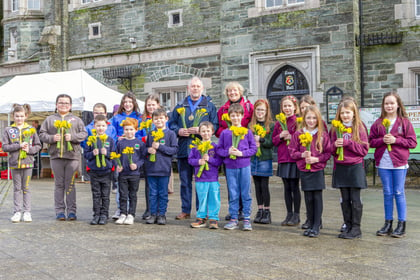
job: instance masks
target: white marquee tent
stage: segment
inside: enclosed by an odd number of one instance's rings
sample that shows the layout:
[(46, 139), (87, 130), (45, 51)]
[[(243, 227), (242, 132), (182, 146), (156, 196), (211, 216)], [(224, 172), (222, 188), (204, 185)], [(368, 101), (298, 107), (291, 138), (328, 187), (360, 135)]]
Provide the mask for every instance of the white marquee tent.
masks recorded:
[[(11, 106), (15, 103), (22, 104), (27, 103), (31, 105), (32, 112), (53, 112), (55, 109), (56, 96), (60, 94), (69, 94), (72, 98), (72, 111), (92, 111), (93, 105), (99, 102), (104, 103), (107, 107), (108, 112), (112, 112), (114, 104), (120, 104), (122, 94), (105, 86), (96, 80), (83, 70), (73, 70), (75, 71), (57, 72), (53, 72), (38, 74), (16, 76), (0, 87), (0, 114), (8, 114), (11, 110)], [(144, 103), (138, 100), (140, 108), (144, 108)]]

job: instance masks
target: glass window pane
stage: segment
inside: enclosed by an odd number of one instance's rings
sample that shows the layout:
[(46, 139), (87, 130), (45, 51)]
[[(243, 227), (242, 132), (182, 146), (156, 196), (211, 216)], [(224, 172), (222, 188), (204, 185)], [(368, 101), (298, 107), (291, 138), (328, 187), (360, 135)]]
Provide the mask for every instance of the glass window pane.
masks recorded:
[(170, 92), (161, 92), (159, 93), (160, 97), (160, 102), (162, 107), (167, 111), (171, 109), (171, 103)]
[(417, 93), (418, 99), (418, 104), (420, 104), (420, 74), (416, 74), (417, 79), (416, 80)]
[(416, 16), (419, 17), (420, 17), (420, 0), (416, 0)]

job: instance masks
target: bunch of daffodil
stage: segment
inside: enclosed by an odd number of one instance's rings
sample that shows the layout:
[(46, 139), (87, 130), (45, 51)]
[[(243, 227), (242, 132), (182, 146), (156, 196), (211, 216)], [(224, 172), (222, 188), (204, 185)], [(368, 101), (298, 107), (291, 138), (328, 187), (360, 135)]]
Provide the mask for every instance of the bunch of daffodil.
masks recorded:
[[(23, 143), (24, 142), (25, 142), (29, 144), (30, 142), (31, 137), (36, 133), (36, 129), (34, 128), (29, 128), (31, 129), (24, 130), (22, 133), (22, 134), (24, 137)], [(19, 159), (23, 159), (27, 157), (27, 152), (23, 150), (20, 150), (19, 157)]]
[[(87, 144), (88, 146), (92, 146), (95, 148), (93, 149), (98, 149), (97, 141), (97, 137), (95, 132), (95, 135), (89, 136), (87, 140)], [(99, 154), (98, 153), (95, 157), (96, 161), (96, 165), (99, 169), (101, 167), (101, 163), (99, 158)], [(92, 131), (93, 133), (93, 130)]]
[[(208, 151), (214, 148), (210, 141), (202, 141), (201, 144), (199, 144), (197, 148), (200, 153), (202, 157), (206, 154), (208, 154)], [(200, 166), (200, 168), (197, 174), (198, 179), (201, 175), (204, 169), (207, 170), (209, 170), (208, 162), (206, 161), (204, 165)]]
[(150, 133), (150, 132), (152, 128), (152, 123), (153, 125), (152, 119), (148, 119), (148, 120), (141, 122), (140, 125), (139, 130), (146, 129), (146, 134)]
[(177, 109), (176, 110), (181, 117), (182, 122), (183, 124), (183, 128), (186, 129), (187, 127), (185, 117), (185, 107), (180, 107)]
[[(104, 135), (100, 135), (99, 138), (102, 144), (102, 148), (103, 148), (105, 147), (105, 143), (108, 137), (106, 134), (102, 134)], [(102, 156), (101, 158), (102, 166), (105, 167), (106, 167), (106, 163), (105, 156), (104, 154), (100, 155)]]
[(196, 110), (193, 123), (193, 127), (198, 127), (200, 123), (204, 117), (204, 116), (208, 115), (206, 108), (201, 108)]
[[(69, 122), (65, 120), (64, 119), (61, 123), (63, 129), (65, 134), (70, 133), (70, 130), (72, 126), (72, 123)], [(72, 151), (73, 149), (73, 148), (70, 141), (66, 141), (67, 143), (67, 151)]]
[[(313, 139), (312, 135), (308, 132), (304, 133), (302, 133), (299, 137), (300, 142), (303, 147), (306, 147), (306, 150), (309, 151), (311, 150), (311, 144)], [(310, 170), (311, 168), (311, 164), (308, 164), (307, 162), (305, 169)]]
[[(57, 134), (61, 134), (59, 135), (63, 136), (62, 133), (63, 132), (62, 129), (62, 121), (60, 120), (55, 120), (54, 122), (54, 126), (57, 130)], [(57, 149), (61, 149), (61, 145), (63, 140), (61, 137), (61, 140), (57, 142)]]
[[(287, 123), (287, 119), (285, 114), (281, 112), (279, 114), (275, 116), (277, 120), (278, 120), (283, 131), (284, 131), (288, 130)], [(290, 140), (285, 141), (288, 142), (285, 144), (289, 145), (290, 141)]]
[(121, 167), (122, 167), (121, 161), (120, 160), (121, 154), (117, 154), (116, 152), (111, 152), (110, 157), (111, 160), (114, 160), (115, 159), (117, 163), (118, 166)]
[(134, 147), (125, 147), (122, 152), (122, 153), (127, 155), (129, 162), (129, 164), (133, 164), (132, 156), (134, 153)]
[[(384, 126), (386, 130), (386, 134), (390, 133), (389, 132), (389, 129), (391, 125), (391, 123), (389, 119), (383, 119), (382, 125)], [(392, 150), (391, 145), (392, 144), (387, 144), (387, 148), (389, 152), (390, 151)]]
[(232, 124), (229, 116), (227, 113), (224, 113), (221, 118), (223, 122), (224, 121), (225, 121), (228, 127), (229, 128), (230, 128)]
[[(152, 134), (153, 140), (153, 142), (157, 142), (161, 139), (163, 139), (165, 135), (162, 129), (157, 129), (157, 131), (152, 131), (151, 136)], [(149, 159), (151, 162), (155, 162), (156, 160), (156, 154), (151, 154), (149, 158)]]
[[(267, 133), (264, 127), (258, 124), (256, 124), (253, 126), (254, 130), (254, 135), (258, 135), (260, 138), (264, 138), (265, 137)], [(262, 156), (261, 155), (261, 147), (258, 147), (258, 149), (256, 155), (258, 157)]]
[[(244, 139), (245, 135), (248, 133), (248, 129), (244, 127), (241, 127), (231, 126), (230, 129), (232, 132), (232, 146), (236, 148), (238, 148), (238, 147), (240, 140)], [(230, 155), (230, 159), (235, 159), (238, 158), (234, 155)]]
[[(342, 122), (338, 120), (332, 120), (332, 125), (336, 130), (337, 139), (338, 138), (343, 138), (343, 133), (348, 132), (346, 133), (351, 133), (352, 131), (352, 129), (350, 128), (346, 128)], [(336, 152), (338, 155), (338, 156), (337, 160), (341, 160), (340, 161), (344, 160), (344, 152), (343, 147), (338, 147)]]

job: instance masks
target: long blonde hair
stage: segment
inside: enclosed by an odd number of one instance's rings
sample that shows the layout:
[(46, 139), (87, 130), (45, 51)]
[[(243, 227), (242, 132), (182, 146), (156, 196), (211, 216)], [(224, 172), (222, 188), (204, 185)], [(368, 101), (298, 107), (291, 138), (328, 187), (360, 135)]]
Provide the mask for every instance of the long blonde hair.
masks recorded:
[(272, 119), (270, 107), (267, 100), (265, 99), (260, 99), (255, 102), (253, 111), (252, 118), (249, 124), (249, 128), (250, 128), (252, 132), (256, 132), (254, 130), (254, 125), (257, 124), (256, 108), (261, 105), (264, 105), (266, 108), (265, 118), (264, 125), (265, 129), (268, 135), (270, 132), (270, 124), (272, 123)]
[(318, 135), (315, 146), (317, 151), (318, 150), (321, 154), (323, 151), (323, 145), (322, 141), (324, 140), (322, 136), (323, 136), (324, 129), (324, 125), (320, 111), (317, 106), (312, 105), (307, 107), (303, 113), (302, 128), (308, 128), (305, 119), (307, 114), (310, 112), (314, 113), (317, 119), (317, 123)]
[[(347, 98), (349, 99), (344, 99), (339, 105), (337, 109), (335, 120), (341, 121), (340, 114), (342, 109), (345, 108), (353, 111), (354, 117), (353, 121), (352, 122), (352, 140), (358, 143), (363, 143), (360, 138), (360, 129), (365, 130), (366, 133), (365, 127), (360, 118), (358, 109), (356, 104), (354, 100)], [(334, 126), (333, 129), (335, 130)]]

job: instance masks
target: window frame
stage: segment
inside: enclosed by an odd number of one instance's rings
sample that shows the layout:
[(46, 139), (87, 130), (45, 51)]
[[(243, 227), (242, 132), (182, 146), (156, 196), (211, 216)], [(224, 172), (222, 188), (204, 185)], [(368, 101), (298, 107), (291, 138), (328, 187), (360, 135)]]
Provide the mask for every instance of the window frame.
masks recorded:
[[(96, 23), (91, 23), (88, 25), (89, 33), (88, 38), (89, 40), (93, 39), (97, 39), (102, 38), (102, 33), (101, 22), (94, 22)], [(95, 27), (98, 27), (98, 34), (96, 35), (94, 35), (93, 31)]]
[(19, 0), (11, 0), (11, 10), (12, 12), (16, 12), (19, 11), (19, 7), (20, 5)]
[[(27, 4), (28, 6), (27, 5), (28, 10), (41, 10), (41, 0), (27, 0)], [(37, 6), (37, 7), (32, 7), (31, 9), (30, 4), (31, 2), (33, 6), (36, 6), (34, 5), (36, 2)]]
[(289, 3), (288, 0), (283, 0), (281, 5), (270, 7), (266, 7), (266, 0), (254, 0), (255, 3), (254, 6), (248, 9), (248, 17), (251, 18), (258, 17), (266, 15), (284, 13), (294, 11), (310, 9), (315, 9), (320, 7), (320, 0), (304, 0), (304, 2), (294, 3)]
[(414, 6), (415, 16), (417, 19), (420, 19), (420, 0), (415, 0), (414, 2), (415, 8)]
[[(183, 9), (177, 9), (175, 10), (167, 11), (166, 13), (168, 17), (168, 25), (167, 23), (168, 28), (182, 27), (183, 25), (183, 18), (182, 13), (183, 15)], [(175, 24), (173, 22), (173, 15), (176, 15), (174, 14), (179, 14), (179, 23)]]
[[(268, 9), (278, 9), (285, 8), (289, 6), (303, 5), (305, 4), (305, 0), (294, 0), (296, 1), (295, 3), (289, 3), (290, 0), (281, 0), (281, 4), (277, 4), (273, 3), (273, 6), (267, 7), (267, 1), (269, 0), (265, 0), (265, 8)], [(271, 0), (274, 2), (279, 1), (277, 0)], [(299, 2), (297, 2), (297, 1), (301, 1)]]
[[(166, 88), (161, 88), (155, 89), (155, 93), (158, 94), (160, 101), (161, 106), (167, 111), (173, 111), (174, 107), (182, 100), (184, 100), (188, 93), (187, 92), (187, 86), (176, 86), (172, 87)], [(163, 102), (162, 95), (164, 94), (169, 94), (170, 105), (168, 106), (167, 107), (167, 102)], [(184, 95), (179, 98), (179, 97), (180, 92)]]

